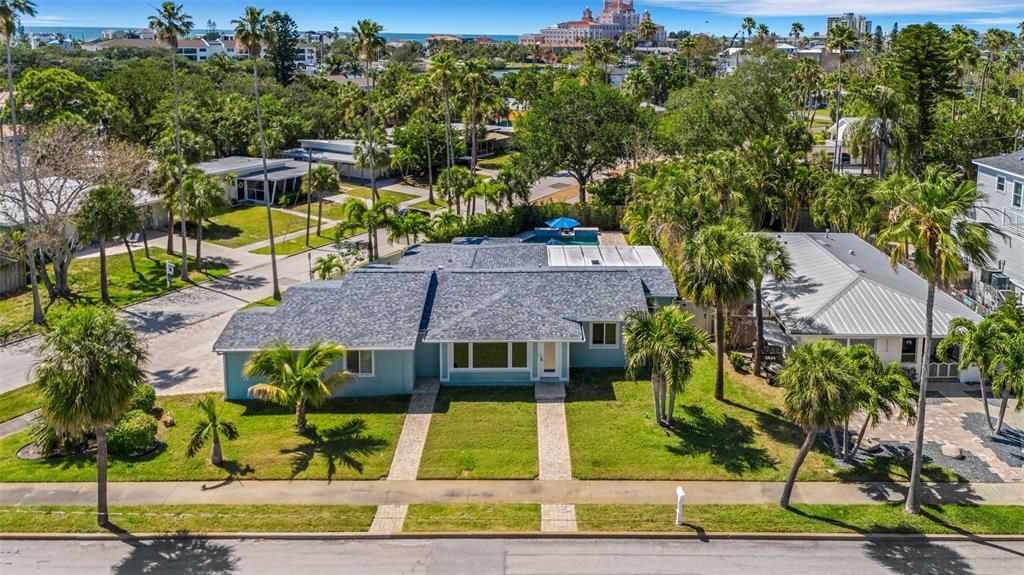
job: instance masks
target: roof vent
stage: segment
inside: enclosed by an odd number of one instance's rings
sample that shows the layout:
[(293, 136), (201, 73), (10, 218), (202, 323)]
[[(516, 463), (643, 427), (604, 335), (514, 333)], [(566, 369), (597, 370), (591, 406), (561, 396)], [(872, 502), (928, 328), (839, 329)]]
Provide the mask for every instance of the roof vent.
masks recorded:
[(856, 253), (854, 249), (851, 249), (847, 252), (852, 256), (856, 256)]
[(591, 261), (591, 265), (598, 266), (602, 265), (601, 264), (601, 260), (597, 259), (592, 259)]
[(443, 271), (445, 269), (443, 265), (439, 265), (437, 269), (441, 271)]

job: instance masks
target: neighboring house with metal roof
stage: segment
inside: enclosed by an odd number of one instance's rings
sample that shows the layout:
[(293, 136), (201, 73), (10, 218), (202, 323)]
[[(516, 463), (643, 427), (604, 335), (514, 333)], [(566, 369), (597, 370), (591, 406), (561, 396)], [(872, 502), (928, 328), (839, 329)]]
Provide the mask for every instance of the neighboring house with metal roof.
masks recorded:
[(213, 347), (223, 358), (226, 397), (243, 399), (255, 381), (241, 376), (251, 352), (279, 342), (299, 350), (316, 341), (337, 342), (349, 350), (346, 358), (331, 369), (348, 369), (356, 375), (356, 382), (342, 391), (342, 395), (406, 394), (412, 391), (416, 378), (437, 378), (445, 385), (532, 385), (538, 382), (568, 382), (570, 368), (589, 367), (623, 368), (625, 364), (621, 324), (625, 312), (672, 303), (678, 296), (671, 274), (651, 247), (613, 247), (617, 258), (581, 266), (567, 266), (560, 246), (492, 241), (413, 245), (392, 265), (376, 264), (347, 272), (342, 279), (291, 286), (279, 307), (241, 310), (232, 317)]
[[(782, 283), (769, 276), (763, 286), (764, 303), (788, 335), (800, 343), (821, 339), (834, 339), (845, 345), (868, 344), (876, 350), (883, 361), (901, 363), (910, 368), (918, 367), (924, 347), (926, 280), (902, 265), (893, 268), (887, 255), (854, 234), (812, 233), (773, 233), (788, 252), (793, 269), (792, 279)], [(933, 335), (935, 344), (947, 334), (950, 321), (956, 317), (965, 317), (973, 321), (980, 321), (980, 315), (938, 289), (935, 295)], [(960, 373), (954, 364), (939, 361), (933, 357), (929, 371), (933, 377), (977, 380), (976, 369)]]
[(268, 201), (300, 190), (303, 179), (309, 171), (309, 163), (279, 158), (266, 160), (266, 183), (268, 184), (269, 196), (264, 189), (263, 158), (240, 156), (230, 156), (196, 164), (195, 167), (210, 176), (224, 177), (225, 193), (228, 199), (234, 202), (248, 202), (264, 204)]
[(971, 265), (972, 279), (972, 293), (988, 310), (997, 307), (1007, 293), (1016, 292), (1019, 296), (1024, 294), (1024, 149), (1016, 152), (999, 156), (976, 159), (972, 162), (977, 168), (977, 189), (984, 199), (975, 211), (974, 220), (991, 224), (1003, 232), (992, 236), (994, 251), (991, 263), (986, 269)]

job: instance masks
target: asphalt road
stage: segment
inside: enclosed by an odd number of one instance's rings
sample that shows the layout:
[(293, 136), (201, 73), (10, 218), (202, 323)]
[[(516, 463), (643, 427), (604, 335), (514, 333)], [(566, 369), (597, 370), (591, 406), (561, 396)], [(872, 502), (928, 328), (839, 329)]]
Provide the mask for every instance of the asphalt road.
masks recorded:
[(354, 541), (206, 540), (199, 539), (132, 542), (0, 541), (0, 572), (5, 575), (38, 574), (235, 574), (325, 573), (371, 575), (385, 574), (468, 575), (526, 574), (576, 575), (713, 573), (722, 575), (783, 574), (841, 574), (974, 575), (1011, 573), (1024, 562), (1024, 543), (847, 541), (785, 541), (539, 540), (505, 539), (367, 540)]

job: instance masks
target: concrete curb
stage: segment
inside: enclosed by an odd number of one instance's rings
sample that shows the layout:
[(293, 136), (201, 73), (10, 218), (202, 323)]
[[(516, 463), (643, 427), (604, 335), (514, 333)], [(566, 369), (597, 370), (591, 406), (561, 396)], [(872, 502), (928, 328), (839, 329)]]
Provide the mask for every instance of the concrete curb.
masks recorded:
[(728, 532), (708, 534), (662, 532), (582, 532), (421, 532), (374, 534), (366, 532), (319, 532), (297, 533), (262, 532), (208, 533), (140, 533), (128, 534), (106, 533), (0, 533), (0, 541), (15, 541), (19, 540), (50, 541), (70, 540), (77, 541), (139, 541), (197, 539), (220, 540), (317, 540), (338, 541), (361, 540), (477, 539), (523, 539), (556, 540), (563, 539), (580, 540), (584, 539), (601, 540), (609, 539), (702, 541), (723, 540), (806, 541), (884, 541), (912, 543), (919, 542), (1024, 542), (1024, 534), (1010, 535), (907, 534), (889, 533), (868, 534), (850, 533), (738, 533)]

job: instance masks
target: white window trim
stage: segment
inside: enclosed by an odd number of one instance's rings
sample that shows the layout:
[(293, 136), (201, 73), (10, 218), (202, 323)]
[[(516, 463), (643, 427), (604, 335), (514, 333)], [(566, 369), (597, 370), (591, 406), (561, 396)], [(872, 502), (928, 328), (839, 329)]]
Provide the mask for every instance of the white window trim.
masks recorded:
[(1013, 208), (1020, 209), (1024, 206), (1024, 182), (1017, 181), (1013, 182), (1011, 198), (1011, 204)]
[[(510, 367), (500, 368), (454, 367), (454, 345), (459, 344), (468, 344), (468, 358), (470, 366), (473, 366), (473, 348), (475, 343), (503, 343), (501, 342), (452, 342), (448, 343), (448, 365), (449, 371), (453, 371), (458, 373), (469, 372), (527, 372), (531, 371), (532, 363), (532, 355), (530, 352), (530, 342), (513, 341), (505, 342), (507, 349), (507, 360)], [(527, 347), (527, 363), (525, 367), (511, 367), (512, 363), (512, 343), (524, 343)]]
[[(368, 350), (348, 349), (343, 359), (343, 370), (348, 371), (354, 376), (364, 378), (374, 377), (377, 363), (376, 364), (375, 350)], [(355, 352), (360, 354), (360, 362), (361, 360), (361, 355), (365, 353), (371, 353), (371, 364), (372, 370), (368, 373), (359, 373), (350, 371), (347, 359), (350, 352)]]
[[(619, 344), (620, 326), (618, 322), (608, 321), (601, 322), (590, 322), (590, 332), (588, 342), (591, 349), (619, 349)], [(612, 344), (598, 344), (594, 343), (594, 329), (596, 325), (600, 325), (604, 326), (608, 324), (613, 324), (616, 326), (615, 333), (615, 342)]]
[(1006, 178), (1003, 176), (998, 176), (997, 174), (996, 179), (995, 188), (998, 193), (1005, 194), (1006, 192)]

